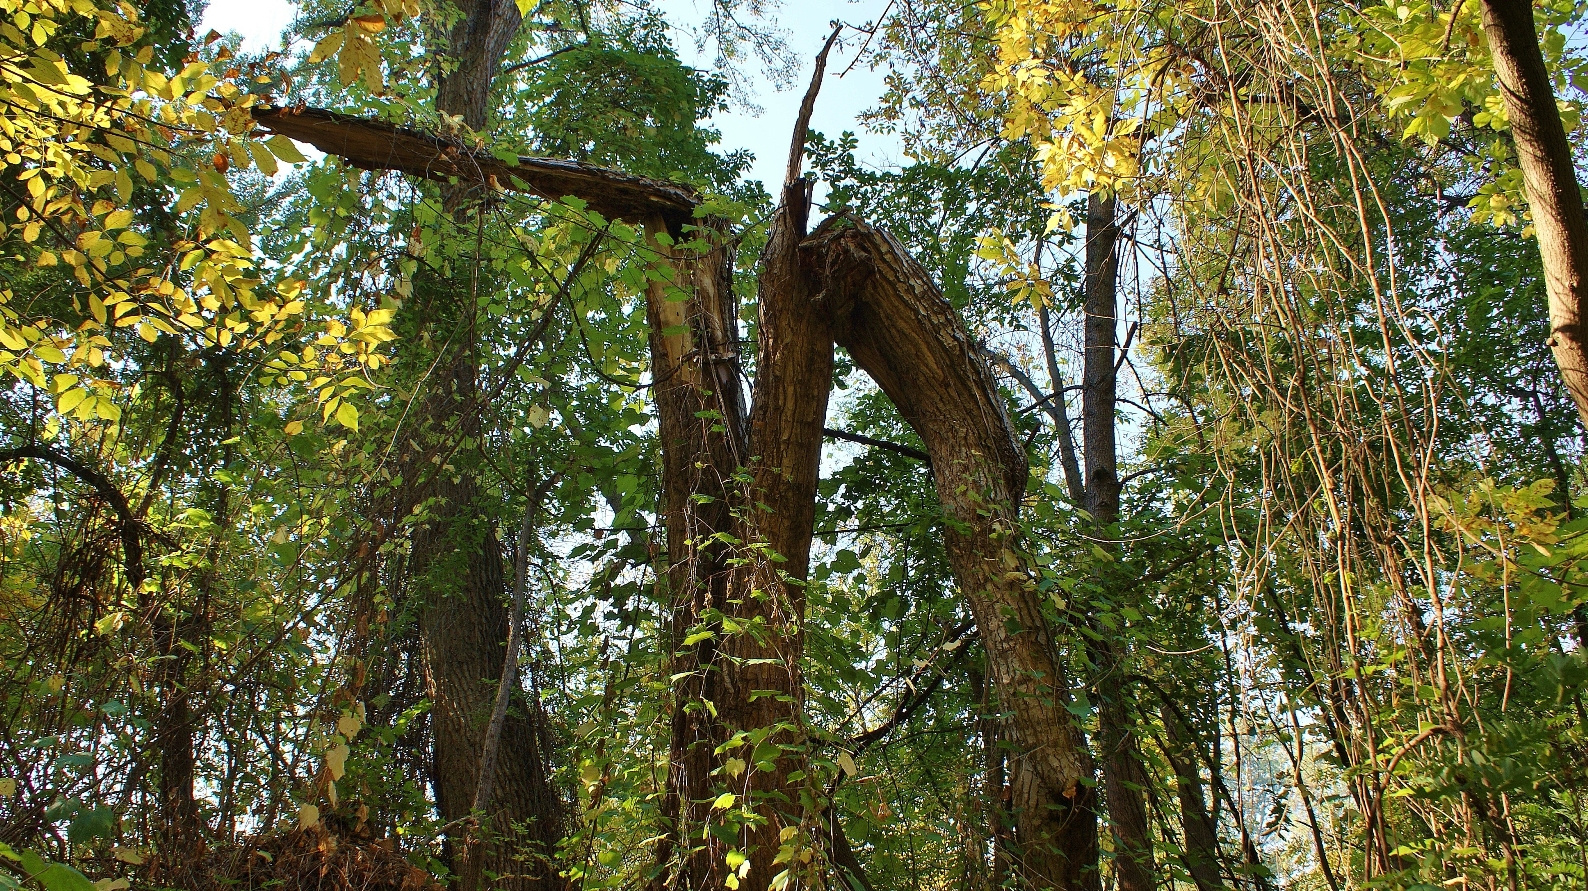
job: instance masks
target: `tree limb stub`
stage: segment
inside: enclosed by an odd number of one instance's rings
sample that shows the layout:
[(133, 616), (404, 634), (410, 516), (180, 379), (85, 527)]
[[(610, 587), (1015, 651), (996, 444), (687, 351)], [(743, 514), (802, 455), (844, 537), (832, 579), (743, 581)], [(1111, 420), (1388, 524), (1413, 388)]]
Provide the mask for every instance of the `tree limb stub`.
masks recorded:
[(604, 217), (638, 223), (661, 217), (675, 237), (693, 220), (701, 199), (689, 186), (637, 176), (574, 161), (528, 156), (503, 161), (488, 151), (377, 120), (344, 115), (318, 108), (270, 108), (255, 109), (254, 118), (261, 127), (341, 158), (357, 167), (374, 170), (394, 170), (438, 181), (462, 181), (535, 194), (555, 201), (575, 197)]

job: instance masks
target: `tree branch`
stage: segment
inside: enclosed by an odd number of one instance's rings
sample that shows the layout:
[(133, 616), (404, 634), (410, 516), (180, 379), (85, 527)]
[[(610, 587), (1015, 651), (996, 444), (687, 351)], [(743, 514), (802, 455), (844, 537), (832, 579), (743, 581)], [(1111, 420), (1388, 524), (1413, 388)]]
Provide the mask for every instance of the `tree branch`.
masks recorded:
[(42, 461), (63, 469), (91, 487), (99, 497), (109, 505), (117, 517), (119, 534), (124, 555), (124, 562), (129, 582), (135, 591), (139, 589), (146, 577), (141, 539), (139, 535), (137, 518), (125, 496), (115, 484), (101, 472), (68, 456), (41, 445), (29, 445), (0, 451), (0, 465), (6, 465), (24, 459)]
[(621, 218), (636, 224), (660, 216), (675, 236), (692, 221), (700, 199), (691, 187), (566, 160), (526, 156), (504, 161), (487, 151), (378, 120), (348, 116), (316, 108), (267, 108), (254, 109), (254, 118), (260, 126), (343, 159), (357, 168), (396, 171), (444, 182), (455, 180), (536, 194), (557, 201), (573, 196), (608, 219)]
[(930, 456), (925, 452), (909, 446), (846, 431), (830, 428), (823, 428), (823, 432), (827, 437), (869, 446), (894, 452), (924, 462), (929, 469), (931, 465)]

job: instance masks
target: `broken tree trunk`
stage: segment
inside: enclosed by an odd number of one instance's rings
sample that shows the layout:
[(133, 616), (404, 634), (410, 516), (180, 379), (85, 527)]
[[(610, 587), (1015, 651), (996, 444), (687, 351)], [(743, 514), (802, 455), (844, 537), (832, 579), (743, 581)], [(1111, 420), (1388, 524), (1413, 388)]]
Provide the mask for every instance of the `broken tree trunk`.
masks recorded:
[[(663, 471), (662, 511), (667, 532), (674, 687), (671, 756), (657, 887), (694, 891), (726, 888), (731, 873), (742, 891), (766, 888), (813, 840), (821, 815), (791, 776), (804, 757), (801, 722), (802, 590), (808, 564), (822, 431), (835, 337), (875, 379), (926, 442), (949, 526), (948, 553), (988, 648), (999, 698), (1010, 711), (1023, 868), (1042, 888), (1095, 889), (1097, 846), (1093, 769), (1081, 731), (1065, 706), (1069, 691), (1050, 625), (1014, 539), (1018, 505), (1026, 484), (1027, 464), (993, 380), (954, 310), (904, 249), (886, 233), (847, 220), (831, 220), (806, 238), (809, 187), (791, 172), (763, 259), (757, 373), (752, 410), (742, 404), (736, 303), (731, 289), (732, 247), (719, 225), (705, 219), (690, 230), (697, 199), (687, 188), (566, 162), (524, 158), (514, 165), (427, 135), (311, 110), (266, 110), (260, 123), (365, 167), (399, 169), (437, 179), (467, 179), (551, 198), (577, 197), (604, 216), (643, 222), (655, 258), (646, 300)], [(746, 857), (729, 868), (730, 851)]]
[(1043, 888), (1090, 889), (1097, 887), (1097, 844), (1093, 766), (1079, 727), (1066, 707), (1070, 691), (1063, 665), (1058, 661), (1053, 632), (1017, 541), (1017, 511), (1027, 483), (1028, 465), (1001, 396), (974, 340), (926, 272), (891, 235), (852, 219), (839, 217), (828, 219), (805, 244), (808, 261), (824, 283), (818, 299), (832, 311), (835, 338), (886, 393), (927, 447), (946, 522), (946, 543), (955, 578), (970, 605), (985, 646), (1000, 702), (1011, 713), (1010, 730), (1018, 751), (1012, 758), (1014, 807), (1023, 868), (1028, 880)]

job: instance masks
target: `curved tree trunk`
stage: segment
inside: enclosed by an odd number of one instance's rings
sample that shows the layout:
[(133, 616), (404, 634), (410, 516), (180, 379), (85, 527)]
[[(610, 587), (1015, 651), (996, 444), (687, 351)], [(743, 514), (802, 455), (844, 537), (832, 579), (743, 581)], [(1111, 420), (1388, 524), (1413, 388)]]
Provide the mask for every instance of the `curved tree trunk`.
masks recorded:
[(1551, 349), (1584, 424), (1588, 426), (1588, 227), (1572, 154), (1535, 29), (1531, 0), (1483, 0), (1483, 23), (1519, 157), (1529, 206), (1543, 261), (1551, 322)]
[(807, 255), (824, 280), (820, 299), (832, 307), (836, 339), (885, 392), (927, 446), (947, 525), (946, 542), (952, 568), (977, 622), (1001, 703), (1013, 714), (1009, 729), (1019, 752), (1012, 757), (1013, 795), (1020, 863), (1028, 881), (1041, 888), (1090, 889), (1098, 888), (1094, 769), (1080, 729), (1066, 708), (1070, 688), (1055, 648), (1054, 633), (1032, 583), (1028, 561), (1015, 542), (1018, 505), (1026, 487), (1028, 465), (991, 374), (961, 320), (924, 271), (892, 236), (851, 219), (831, 218), (806, 242)]

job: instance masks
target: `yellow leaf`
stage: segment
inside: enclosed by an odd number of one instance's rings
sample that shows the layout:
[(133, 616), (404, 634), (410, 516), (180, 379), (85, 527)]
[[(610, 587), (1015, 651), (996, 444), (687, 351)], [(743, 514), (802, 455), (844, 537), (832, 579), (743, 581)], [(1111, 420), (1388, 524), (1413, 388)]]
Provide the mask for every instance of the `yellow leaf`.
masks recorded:
[(380, 32), (385, 29), (387, 24), (384, 16), (377, 14), (366, 14), (368, 15), (358, 16), (353, 19), (363, 30), (371, 34)]
[(81, 388), (74, 388), (61, 394), (58, 401), (58, 411), (63, 415), (69, 414), (83, 402), (89, 395), (87, 391)]
[(854, 777), (858, 772), (858, 768), (850, 754), (844, 751), (840, 751), (838, 755), (837, 760), (839, 765), (849, 777)]
[(725, 809), (733, 807), (737, 800), (737, 796), (732, 793), (724, 793), (716, 798), (713, 804), (713, 809)]
[(345, 31), (335, 31), (318, 42), (312, 51), (308, 61), (312, 64), (320, 62), (333, 56), (343, 44), (345, 37)]
[(348, 428), (356, 432), (358, 428), (358, 412), (355, 406), (350, 403), (343, 401), (336, 410), (336, 417), (339, 423)]
[(287, 436), (294, 436), (301, 432), (304, 426), (303, 422), (299, 420), (294, 420), (285, 425), (284, 431)]
[(0, 778), (0, 798), (8, 798), (14, 796), (17, 790), (17, 784), (14, 778)]
[(275, 176), (278, 171), (278, 167), (275, 156), (263, 145), (249, 140), (247, 144), (247, 152), (261, 172), (268, 176)]
[(338, 744), (325, 752), (325, 763), (333, 781), (339, 780), (345, 773), (345, 765), (350, 752), (349, 747), (345, 744)]
[(339, 717), (337, 724), (337, 731), (346, 738), (351, 740), (358, 734), (362, 727), (363, 721), (356, 715), (349, 712)]

